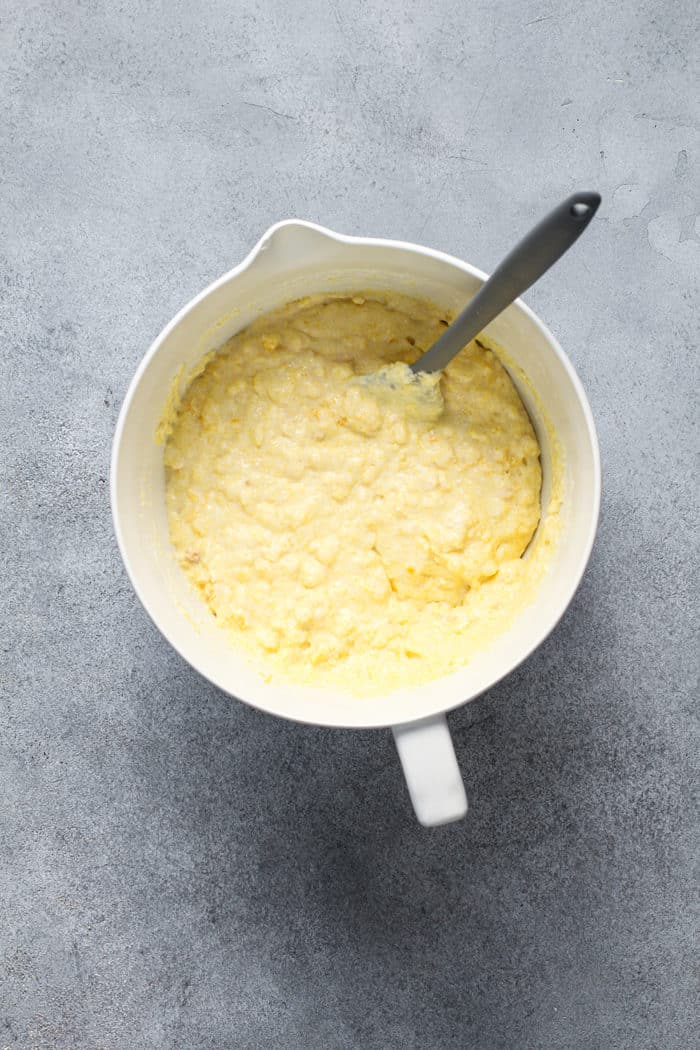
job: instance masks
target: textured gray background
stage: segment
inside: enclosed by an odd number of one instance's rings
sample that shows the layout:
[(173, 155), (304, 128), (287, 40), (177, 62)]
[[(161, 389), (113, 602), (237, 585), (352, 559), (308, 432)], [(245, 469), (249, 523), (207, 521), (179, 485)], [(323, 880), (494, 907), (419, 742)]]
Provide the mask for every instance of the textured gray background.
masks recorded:
[[(518, 1048), (688, 1048), (698, 1044), (693, 946), (695, 703), (697, 674), (692, 625), (697, 511), (690, 476), (696, 457), (698, 282), (698, 28), (691, 0), (436, 2), (281, 0), (260, 4), (4, 1), (0, 15), (2, 438), (2, 625), (0, 1047), (161, 1048)], [(415, 824), (388, 733), (312, 730), (277, 721), (230, 701), (182, 663), (149, 623), (128, 586), (112, 537), (107, 490), (109, 444), (124, 388), (150, 341), (184, 301), (242, 257), (271, 222), (294, 214), (349, 232), (419, 240), (490, 268), (519, 231), (565, 193), (582, 186), (601, 190), (605, 206), (579, 247), (526, 297), (559, 335), (588, 388), (601, 438), (606, 493), (598, 542), (580, 593), (555, 634), (511, 679), (451, 719), (473, 809), (465, 823), (427, 832)]]

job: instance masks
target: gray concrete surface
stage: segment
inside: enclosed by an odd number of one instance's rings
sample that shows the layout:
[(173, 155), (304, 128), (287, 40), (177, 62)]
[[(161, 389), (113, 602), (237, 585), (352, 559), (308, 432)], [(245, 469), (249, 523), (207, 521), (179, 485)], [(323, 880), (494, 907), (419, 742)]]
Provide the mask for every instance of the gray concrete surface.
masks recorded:
[[(692, 619), (697, 586), (697, 505), (690, 476), (697, 462), (698, 196), (698, 25), (691, 0), (437, 2), (278, 0), (256, 4), (5, 1), (0, 18), (2, 437), (2, 603), (0, 1047), (237, 1049), (464, 1048), (686, 1049), (699, 1044), (694, 897), (697, 658)], [(600, 189), (605, 204), (582, 244), (527, 298), (560, 336), (589, 390), (601, 437), (606, 490), (599, 539), (580, 593), (555, 634), (513, 677), (451, 719), (473, 809), (464, 824), (427, 832), (415, 824), (388, 734), (315, 730), (275, 721), (229, 700), (184, 666), (147, 620), (125, 578), (112, 536), (107, 491), (109, 444), (124, 388), (154, 334), (193, 293), (239, 260), (271, 221), (296, 214), (344, 231), (420, 240), (490, 268), (514, 235), (563, 194), (580, 186)]]

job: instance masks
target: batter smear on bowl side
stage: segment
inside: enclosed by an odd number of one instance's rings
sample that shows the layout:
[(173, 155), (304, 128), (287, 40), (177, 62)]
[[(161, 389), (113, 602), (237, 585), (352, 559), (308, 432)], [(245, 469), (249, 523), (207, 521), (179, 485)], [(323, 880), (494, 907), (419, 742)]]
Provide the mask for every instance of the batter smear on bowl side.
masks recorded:
[[(276, 678), (373, 695), (428, 681), (457, 669), (493, 639), (531, 599), (542, 574), (551, 537), (542, 528), (527, 555), (521, 558), (539, 525), (542, 476), (538, 441), (519, 395), (497, 356), (480, 342), (465, 347), (442, 374), (410, 382), (411, 372), (396, 362), (412, 362), (439, 337), (449, 319), (436, 305), (394, 293), (368, 292), (310, 296), (261, 317), (207, 359), (164, 425), (167, 508), (171, 540), (182, 568), (236, 648), (243, 649)], [(391, 391), (356, 379), (389, 366)]]

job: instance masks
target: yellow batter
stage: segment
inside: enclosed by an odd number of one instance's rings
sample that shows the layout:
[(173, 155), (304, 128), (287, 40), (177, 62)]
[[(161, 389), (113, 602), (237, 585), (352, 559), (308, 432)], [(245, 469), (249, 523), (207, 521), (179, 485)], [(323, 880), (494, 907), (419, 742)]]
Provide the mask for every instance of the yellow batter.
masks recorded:
[[(472, 342), (440, 376), (414, 379), (406, 366), (438, 338), (448, 321), (436, 306), (392, 293), (365, 292), (352, 296), (311, 296), (262, 317), (219, 350), (192, 381), (165, 430), (166, 497), (171, 538), (181, 565), (234, 645), (259, 658), (275, 677), (373, 694), (435, 678), (465, 664), (474, 650), (486, 645), (530, 598), (542, 571), (542, 557), (523, 555), (540, 518), (541, 473), (538, 444), (529, 419), (510, 378), (491, 350)], [(357, 380), (387, 365), (393, 366), (375, 381)]]

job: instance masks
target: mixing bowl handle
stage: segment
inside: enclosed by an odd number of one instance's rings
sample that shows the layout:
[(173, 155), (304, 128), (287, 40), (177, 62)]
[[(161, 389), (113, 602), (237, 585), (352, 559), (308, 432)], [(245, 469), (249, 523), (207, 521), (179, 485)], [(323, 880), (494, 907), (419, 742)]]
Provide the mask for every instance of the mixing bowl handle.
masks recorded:
[(420, 721), (393, 727), (393, 733), (413, 806), (419, 822), (426, 826), (434, 826), (461, 819), (467, 813), (467, 799), (445, 715), (438, 715)]

